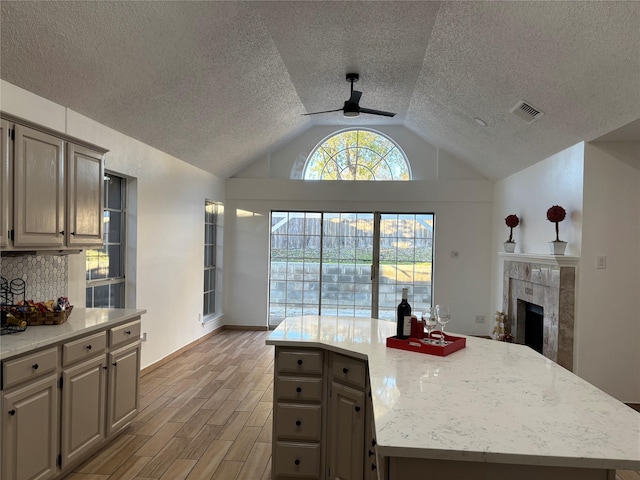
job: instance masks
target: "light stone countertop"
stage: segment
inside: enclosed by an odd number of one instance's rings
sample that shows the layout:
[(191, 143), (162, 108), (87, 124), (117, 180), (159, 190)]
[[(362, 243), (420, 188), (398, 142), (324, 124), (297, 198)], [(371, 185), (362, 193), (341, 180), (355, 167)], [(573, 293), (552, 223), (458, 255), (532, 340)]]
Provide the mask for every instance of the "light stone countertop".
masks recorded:
[(266, 344), (290, 347), (318, 347), (368, 360), (378, 453), (384, 456), (409, 457), (529, 465), (640, 470), (640, 414), (577, 376), (526, 346), (468, 337), (466, 347), (445, 357), (386, 348), (386, 338), (395, 334), (395, 323), (371, 319), (328, 316), (287, 317), (270, 335)]
[(23, 332), (0, 336), (0, 361), (13, 356), (32, 351), (36, 349), (52, 345), (83, 334), (87, 334), (100, 329), (136, 318), (147, 312), (145, 309), (116, 309), (94, 308), (87, 309), (74, 307), (66, 322), (59, 325), (52, 325), (30, 326)]

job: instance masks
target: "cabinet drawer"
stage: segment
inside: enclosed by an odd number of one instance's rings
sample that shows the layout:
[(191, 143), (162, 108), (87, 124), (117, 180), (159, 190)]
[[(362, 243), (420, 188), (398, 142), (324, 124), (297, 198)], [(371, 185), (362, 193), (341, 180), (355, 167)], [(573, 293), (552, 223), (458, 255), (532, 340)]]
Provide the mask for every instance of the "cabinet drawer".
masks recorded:
[(278, 354), (278, 373), (294, 373), (317, 374), (322, 374), (323, 368), (323, 352), (314, 350), (281, 350)]
[(86, 336), (63, 345), (63, 366), (66, 366), (78, 361), (89, 358), (104, 351), (106, 347), (106, 332), (102, 331), (92, 335)]
[(110, 346), (113, 347), (125, 344), (140, 339), (141, 324), (139, 320), (110, 329)]
[(277, 400), (310, 401), (315, 401), (320, 402), (322, 399), (322, 377), (300, 377), (278, 376), (276, 380), (276, 390)]
[(54, 347), (4, 362), (3, 363), (3, 390), (4, 390), (28, 380), (32, 380), (40, 377), (57, 369), (58, 361), (58, 348)]
[(320, 405), (290, 404), (278, 403), (276, 407), (276, 421), (275, 430), (277, 439), (284, 439), (310, 441), (320, 441), (321, 437), (321, 422), (322, 418)]
[(281, 442), (277, 442), (275, 450), (275, 465), (276, 479), (283, 478), (317, 479), (320, 478), (320, 444), (308, 444)]
[(331, 367), (332, 377), (335, 381), (364, 389), (366, 380), (366, 362), (361, 360), (337, 354), (332, 354), (331, 359)]

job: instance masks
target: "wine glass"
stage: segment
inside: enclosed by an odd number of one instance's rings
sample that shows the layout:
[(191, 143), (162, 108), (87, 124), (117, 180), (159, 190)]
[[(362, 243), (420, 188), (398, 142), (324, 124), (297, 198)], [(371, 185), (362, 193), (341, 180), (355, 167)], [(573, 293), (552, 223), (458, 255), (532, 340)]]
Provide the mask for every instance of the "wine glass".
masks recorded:
[(437, 323), (433, 307), (428, 306), (422, 313), (422, 320), (424, 323), (427, 332), (427, 336), (425, 342), (425, 343), (429, 344), (433, 343), (431, 339), (431, 333), (436, 325)]
[(451, 317), (449, 306), (446, 304), (440, 304), (435, 306), (436, 310), (437, 323), (441, 325), (441, 332), (440, 345), (446, 345), (445, 338), (445, 328), (446, 324), (450, 321)]

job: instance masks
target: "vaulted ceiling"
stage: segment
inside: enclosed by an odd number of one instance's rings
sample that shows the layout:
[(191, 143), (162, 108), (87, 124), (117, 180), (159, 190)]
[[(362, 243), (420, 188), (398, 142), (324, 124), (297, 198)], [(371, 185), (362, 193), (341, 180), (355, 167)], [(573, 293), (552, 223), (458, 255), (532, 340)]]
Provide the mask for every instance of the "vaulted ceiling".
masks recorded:
[[(403, 125), (429, 142), (461, 159), (490, 179), (501, 179), (578, 142), (596, 139), (640, 118), (640, 2), (418, 1), (255, 1), (123, 1), (1, 1), (0, 78), (74, 110), (225, 179), (315, 125), (356, 126)], [(349, 95), (348, 72), (358, 72), (361, 77), (355, 88), (363, 92), (361, 106), (398, 113), (392, 118), (365, 115), (347, 120), (340, 112), (309, 116), (303, 113), (340, 108)], [(545, 114), (529, 124), (509, 111), (522, 99)], [(616, 137), (629, 141), (639, 130), (629, 127)], [(483, 128), (474, 120), (477, 116), (488, 124)]]

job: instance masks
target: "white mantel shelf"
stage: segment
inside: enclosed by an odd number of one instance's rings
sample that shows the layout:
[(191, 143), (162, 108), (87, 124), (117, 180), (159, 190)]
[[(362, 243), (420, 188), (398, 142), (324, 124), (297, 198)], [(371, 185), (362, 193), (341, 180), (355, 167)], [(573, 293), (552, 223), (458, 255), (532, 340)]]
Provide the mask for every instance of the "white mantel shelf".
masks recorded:
[(580, 257), (560, 255), (531, 254), (521, 253), (514, 253), (498, 252), (499, 257), (501, 257), (506, 261), (514, 261), (550, 265), (562, 267), (575, 267), (579, 264)]

